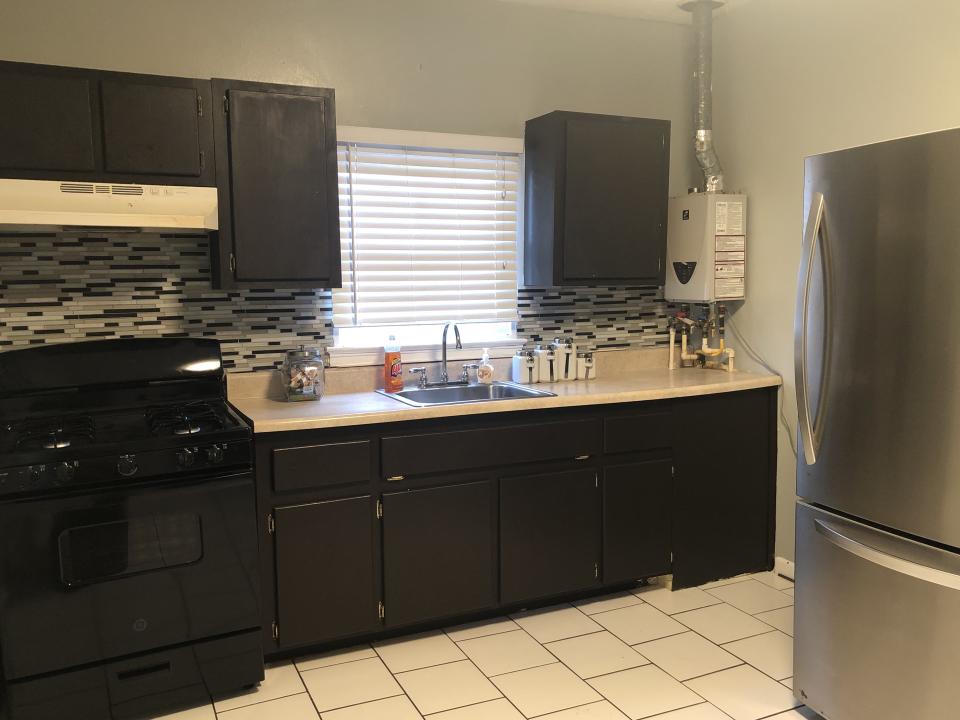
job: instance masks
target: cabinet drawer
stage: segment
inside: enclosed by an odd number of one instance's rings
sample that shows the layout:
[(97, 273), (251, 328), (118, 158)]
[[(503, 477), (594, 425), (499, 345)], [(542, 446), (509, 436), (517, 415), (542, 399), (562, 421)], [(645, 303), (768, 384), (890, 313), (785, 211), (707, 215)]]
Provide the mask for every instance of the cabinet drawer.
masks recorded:
[(303, 489), (366, 483), (370, 480), (372, 457), (371, 440), (357, 441), (278, 449), (273, 451), (273, 479), (274, 489), (279, 492)]
[(604, 452), (613, 453), (636, 452), (670, 448), (672, 444), (673, 428), (672, 413), (668, 410), (642, 413), (617, 417), (604, 418)]
[(384, 477), (390, 477), (486, 467), (505, 466), (531, 462), (570, 459), (584, 455), (594, 455), (599, 453), (601, 428), (599, 419), (539, 423), (535, 425), (518, 425), (461, 431), (382, 438), (382, 469)]

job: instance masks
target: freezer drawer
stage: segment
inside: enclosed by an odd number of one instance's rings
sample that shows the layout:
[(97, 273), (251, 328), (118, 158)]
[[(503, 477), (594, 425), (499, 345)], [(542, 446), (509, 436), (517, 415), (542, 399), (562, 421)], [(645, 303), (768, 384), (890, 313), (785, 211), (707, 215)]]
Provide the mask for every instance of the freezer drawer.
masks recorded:
[(957, 670), (960, 666), (960, 556), (858, 523), (799, 502), (797, 506), (795, 665), (794, 688), (798, 698), (829, 720), (939, 720), (957, 717)]

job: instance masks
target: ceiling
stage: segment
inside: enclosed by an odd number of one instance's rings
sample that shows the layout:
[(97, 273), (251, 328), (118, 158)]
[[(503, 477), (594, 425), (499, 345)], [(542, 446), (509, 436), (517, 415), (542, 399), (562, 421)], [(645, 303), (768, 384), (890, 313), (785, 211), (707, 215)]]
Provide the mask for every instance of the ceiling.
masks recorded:
[[(690, 24), (690, 14), (680, 9), (678, 0), (500, 0), (498, 1), (557, 9), (573, 10), (581, 12), (621, 17), (640, 18), (684, 24)], [(725, 6), (716, 12), (723, 14), (749, 0), (726, 0)]]

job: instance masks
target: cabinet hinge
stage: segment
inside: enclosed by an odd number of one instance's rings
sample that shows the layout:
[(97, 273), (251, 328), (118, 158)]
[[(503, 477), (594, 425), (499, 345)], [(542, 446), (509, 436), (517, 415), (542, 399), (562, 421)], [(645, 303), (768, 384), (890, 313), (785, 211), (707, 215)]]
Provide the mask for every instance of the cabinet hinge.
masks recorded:
[(278, 625), (277, 621), (273, 621), (271, 626), (272, 636), (275, 641), (279, 641), (279, 632)]
[(223, 95), (223, 109), (224, 113), (229, 113), (229, 100), (227, 95)]
[(275, 524), (275, 520), (274, 515), (270, 514), (267, 519), (267, 526), (269, 534), (274, 534), (276, 529)]
[(383, 519), (383, 506), (382, 499), (378, 499), (376, 505), (376, 515), (377, 519)]
[(229, 262), (230, 270), (235, 273), (237, 266), (236, 257), (234, 253), (230, 253)]
[(599, 564), (595, 562), (594, 571), (594, 575), (595, 579), (599, 579)]
[(198, 94), (197, 97), (197, 110), (198, 116), (203, 117), (203, 99), (202, 95)]
[(384, 602), (380, 601), (378, 604), (378, 616), (381, 621), (385, 619), (385, 609)]

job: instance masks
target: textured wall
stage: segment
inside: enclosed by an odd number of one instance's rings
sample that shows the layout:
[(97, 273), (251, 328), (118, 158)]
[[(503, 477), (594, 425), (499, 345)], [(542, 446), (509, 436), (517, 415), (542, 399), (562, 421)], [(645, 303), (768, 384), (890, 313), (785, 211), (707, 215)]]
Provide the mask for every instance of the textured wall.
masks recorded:
[[(0, 349), (110, 337), (172, 336), (183, 335), (214, 337), (221, 341), (228, 368), (243, 371), (272, 367), (281, 361), (285, 351), (301, 344), (327, 345), (332, 337), (330, 291), (321, 290), (256, 289), (236, 291), (211, 291), (206, 237), (134, 234), (109, 237), (0, 236)], [(590, 290), (521, 290), (519, 332), (535, 340), (570, 334), (589, 347), (649, 346), (664, 341), (664, 307), (658, 288), (600, 289)]]

